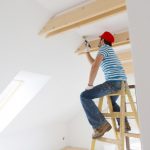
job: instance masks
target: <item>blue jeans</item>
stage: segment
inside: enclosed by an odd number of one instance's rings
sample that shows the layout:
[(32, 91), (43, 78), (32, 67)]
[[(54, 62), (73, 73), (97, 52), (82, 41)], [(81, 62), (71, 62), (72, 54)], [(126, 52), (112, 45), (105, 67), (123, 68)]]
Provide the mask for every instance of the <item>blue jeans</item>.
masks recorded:
[[(99, 98), (117, 91), (121, 89), (121, 85), (122, 81), (107, 81), (102, 84), (100, 84), (96, 86), (92, 89), (83, 91), (80, 96), (81, 102), (87, 117), (89, 122), (92, 126), (94, 129), (99, 127), (106, 122), (107, 122), (103, 115), (99, 110), (95, 103), (94, 103), (92, 99), (97, 98)], [(116, 112), (120, 112), (120, 108), (118, 104), (116, 102), (118, 98), (118, 96), (111, 96), (111, 99), (113, 107), (113, 111)], [(121, 119), (117, 118), (118, 125), (120, 124), (120, 120)], [(125, 120), (127, 121), (127, 117)]]

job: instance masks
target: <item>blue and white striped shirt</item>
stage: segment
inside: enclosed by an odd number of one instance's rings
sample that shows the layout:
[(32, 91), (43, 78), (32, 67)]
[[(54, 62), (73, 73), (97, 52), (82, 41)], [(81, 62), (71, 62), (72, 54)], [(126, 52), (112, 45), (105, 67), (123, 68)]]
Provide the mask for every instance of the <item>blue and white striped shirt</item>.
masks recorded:
[(105, 76), (106, 81), (115, 80), (121, 80), (126, 81), (127, 79), (125, 72), (121, 63), (114, 51), (112, 47), (108, 45), (104, 44), (105, 45), (101, 46), (99, 50), (97, 55), (98, 55), (102, 54), (104, 57), (104, 58), (100, 66), (101, 66)]

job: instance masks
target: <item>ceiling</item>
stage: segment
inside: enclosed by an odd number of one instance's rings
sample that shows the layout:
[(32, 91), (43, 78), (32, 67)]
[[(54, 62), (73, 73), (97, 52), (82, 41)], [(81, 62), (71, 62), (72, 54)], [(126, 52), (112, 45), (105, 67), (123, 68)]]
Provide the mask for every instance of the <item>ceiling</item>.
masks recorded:
[(89, 2), (94, 1), (92, 0), (75, 0), (77, 1), (71, 0), (56, 0), (52, 2), (53, 1), (47, 0), (36, 0), (41, 6), (49, 11), (51, 17), (52, 16), (58, 15), (58, 14), (63, 12), (69, 9), (73, 9), (72, 8), (77, 6), (78, 7), (80, 5), (82, 5)]
[[(53, 36), (47, 39), (37, 34), (50, 17), (55, 15), (62, 11), (81, 3), (85, 1), (81, 0), (63, 0), (59, 1), (57, 0), (53, 1), (43, 0), (15, 0), (15, 3), (8, 0), (4, 0), (0, 6), (1, 13), (0, 14), (1, 21), (0, 30), (0, 38), (1, 42), (0, 47), (1, 53), (0, 58), (1, 62), (0, 66), (1, 70), (0, 79), (1, 77), (0, 86), (0, 93), (4, 89), (19, 71), (23, 70), (41, 74), (51, 76), (51, 80), (47, 84), (29, 104), (24, 109), (15, 119), (10, 125), (9, 127), (13, 126), (13, 130), (18, 128), (23, 128), (26, 126), (34, 126), (34, 124), (44, 124), (49, 123), (52, 121), (67, 121), (72, 117), (80, 110), (82, 110), (79, 99), (80, 93), (86, 87), (87, 83), (90, 66), (84, 56), (77, 56), (74, 52), (82, 42), (82, 36), (87, 34), (90, 38), (96, 36), (106, 30), (109, 30), (114, 33), (117, 33), (128, 29), (128, 21), (127, 14), (125, 13), (88, 25), (68, 31), (58, 35)], [(104, 78), (100, 71), (95, 83), (103, 82)], [(11, 128), (7, 128), (7, 130), (11, 130)], [(131, 82), (133, 81), (131, 75)], [(12, 125), (16, 124), (16, 126)]]
[(114, 34), (126, 31), (128, 31), (128, 17), (126, 12), (125, 12), (118, 14), (111, 17), (108, 17), (106, 18), (93, 23), (80, 27), (74, 30), (81, 36), (81, 37), (85, 35), (88, 37), (89, 37), (89, 39), (97, 37), (106, 30), (107, 31), (109, 31), (113, 33)]

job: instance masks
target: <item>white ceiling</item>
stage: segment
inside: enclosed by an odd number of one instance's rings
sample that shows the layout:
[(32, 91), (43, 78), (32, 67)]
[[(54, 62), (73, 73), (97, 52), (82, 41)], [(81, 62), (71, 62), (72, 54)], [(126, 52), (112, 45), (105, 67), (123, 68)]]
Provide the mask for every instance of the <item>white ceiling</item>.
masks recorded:
[(94, 1), (92, 0), (54, 0), (56, 1), (48, 0), (36, 0), (40, 5), (48, 10), (51, 16), (53, 16), (58, 15), (58, 14), (63, 12), (69, 9), (73, 9), (72, 8), (77, 6), (78, 8), (78, 6), (86, 3), (89, 2)]
[(112, 32), (114, 34), (121, 32), (128, 31), (128, 17), (126, 12), (125, 12), (118, 14), (114, 16), (105, 18), (105, 19), (100, 20), (90, 24), (80, 27), (76, 29), (75, 29), (80, 36), (85, 36), (83, 35), (89, 36), (89, 40), (90, 39), (97, 37), (105, 31), (105, 30), (108, 31)]
[[(128, 29), (128, 20), (126, 14), (121, 14), (112, 18), (106, 19), (93, 24), (66, 32), (46, 39), (38, 35), (38, 33), (42, 27), (47, 21), (49, 17), (54, 15), (63, 10), (83, 2), (83, 0), (60, 0), (62, 1), (55, 0), (51, 1), (45, 0), (17, 0), (13, 1), (5, 0), (0, 4), (0, 16), (1, 20), (0, 29), (0, 38), (1, 42), (0, 47), (1, 52), (0, 59), (1, 61), (0, 66), (1, 70), (0, 79), (0, 93), (20, 70), (24, 70), (45, 75), (51, 76), (52, 78), (39, 94), (33, 99), (10, 125), (7, 130), (12, 129), (23, 128), (26, 126), (34, 126), (34, 124), (45, 124), (55, 120), (56, 121), (66, 121), (80, 110), (82, 109), (79, 98), (81, 92), (85, 87), (87, 83), (90, 66), (84, 56), (77, 56), (74, 52), (82, 42), (82, 36), (86, 34), (92, 37), (106, 30), (110, 30), (114, 33)], [(102, 82), (104, 78), (99, 74), (95, 83)]]

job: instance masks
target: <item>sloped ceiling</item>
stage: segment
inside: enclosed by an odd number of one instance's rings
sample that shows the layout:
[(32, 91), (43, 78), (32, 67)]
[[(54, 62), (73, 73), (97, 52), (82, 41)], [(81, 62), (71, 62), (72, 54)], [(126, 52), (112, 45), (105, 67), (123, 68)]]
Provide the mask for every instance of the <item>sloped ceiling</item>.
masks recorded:
[[(24, 70), (32, 72), (39, 73), (51, 76), (51, 79), (43, 89), (24, 109), (9, 126), (16, 124), (14, 128), (23, 128), (27, 126), (33, 126), (36, 124), (47, 124), (53, 121), (66, 121), (78, 112), (81, 108), (79, 97), (81, 91), (83, 91), (87, 84), (89, 70), (90, 66), (84, 56), (77, 56), (74, 52), (82, 42), (82, 36), (85, 35), (93, 36), (97, 35), (105, 30), (110, 30), (114, 33), (123, 31), (128, 28), (128, 20), (126, 14), (121, 14), (115, 17), (100, 21), (92, 25), (92, 24), (57, 35), (51, 37), (47, 39), (38, 35), (38, 33), (42, 27), (47, 21), (49, 17), (54, 15), (63, 10), (67, 9), (85, 1), (82, 0), (62, 0), (60, 1), (56, 0), (52, 1), (44, 0), (46, 1), (38, 0), (18, 0), (12, 1), (6, 0), (1, 3), (0, 8), (1, 13), (0, 14), (1, 21), (0, 28), (0, 49), (1, 53), (0, 58), (1, 61), (0, 66), (1, 70), (0, 79), (0, 92), (4, 91), (3, 90), (12, 79), (20, 70)], [(99, 81), (103, 83), (103, 77), (99, 73), (96, 83)]]
[(59, 0), (52, 1), (48, 0), (36, 0), (42, 7), (48, 10), (49, 10), (50, 14), (51, 15), (53, 16), (58, 14), (59, 13), (60, 13), (69, 9), (71, 9), (76, 6), (81, 5), (85, 3), (93, 1), (94, 0), (75, 0), (77, 1), (71, 0), (61, 0), (63, 1)]

